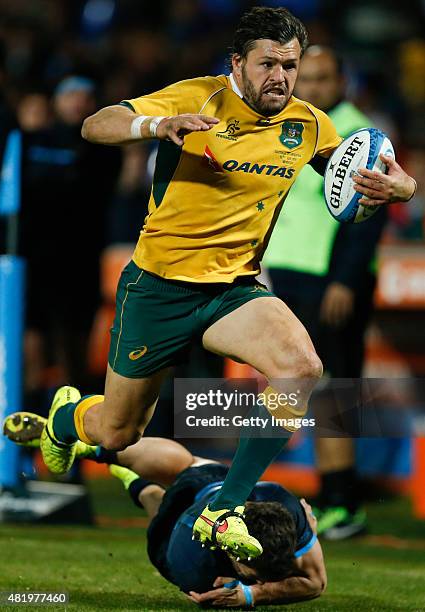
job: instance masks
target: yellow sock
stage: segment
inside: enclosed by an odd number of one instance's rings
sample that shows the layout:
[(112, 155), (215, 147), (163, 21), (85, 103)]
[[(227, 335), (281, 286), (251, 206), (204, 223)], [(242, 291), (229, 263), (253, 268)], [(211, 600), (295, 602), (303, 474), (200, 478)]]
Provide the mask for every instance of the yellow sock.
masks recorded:
[(75, 409), (74, 414), (74, 420), (75, 428), (77, 432), (79, 439), (89, 445), (95, 445), (95, 441), (91, 440), (86, 434), (84, 428), (84, 416), (89, 409), (95, 405), (100, 403), (104, 401), (104, 395), (94, 395), (86, 397), (80, 400)]
[(290, 393), (286, 394), (282, 392), (280, 393), (270, 386), (268, 386), (263, 392), (259, 394), (259, 398), (269, 413), (276, 419), (282, 420), (282, 427), (290, 432), (296, 432), (300, 428), (295, 425), (295, 419), (301, 419), (307, 413), (307, 406), (298, 407), (296, 393)]

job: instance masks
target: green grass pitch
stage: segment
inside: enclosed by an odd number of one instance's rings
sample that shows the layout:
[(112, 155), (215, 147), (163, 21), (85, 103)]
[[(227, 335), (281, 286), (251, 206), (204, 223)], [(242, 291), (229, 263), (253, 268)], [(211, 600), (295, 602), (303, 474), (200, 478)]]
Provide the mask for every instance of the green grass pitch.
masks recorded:
[[(0, 590), (68, 591), (71, 602), (65, 606), (1, 606), (0, 611), (37, 610), (56, 610), (82, 612), (101, 610), (137, 611), (141, 612), (158, 611), (197, 610), (196, 606), (186, 600), (178, 590), (163, 579), (149, 563), (145, 550), (145, 531), (141, 512), (132, 505), (117, 481), (92, 481), (93, 502), (101, 526), (95, 528), (0, 525)], [(369, 535), (343, 543), (324, 543), (328, 574), (328, 589), (320, 599), (292, 605), (258, 607), (259, 610), (358, 612), (386, 611), (421, 612), (425, 611), (425, 523), (412, 518), (408, 501), (403, 499), (388, 499), (368, 506), (370, 529)]]

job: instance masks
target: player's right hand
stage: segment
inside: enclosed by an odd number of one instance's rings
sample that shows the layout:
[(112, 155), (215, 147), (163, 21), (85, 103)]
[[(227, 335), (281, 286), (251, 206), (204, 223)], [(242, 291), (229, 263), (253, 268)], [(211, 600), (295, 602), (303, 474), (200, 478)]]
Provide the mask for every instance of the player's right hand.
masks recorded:
[(188, 598), (195, 603), (203, 607), (218, 607), (222, 608), (231, 607), (236, 607), (240, 608), (246, 605), (246, 597), (241, 583), (237, 579), (228, 577), (217, 577), (213, 585), (215, 589), (203, 593), (199, 593), (192, 591), (189, 592)]
[(182, 146), (184, 142), (184, 136), (192, 132), (201, 131), (208, 131), (221, 120), (213, 117), (197, 114), (183, 114), (178, 116), (164, 118), (158, 125), (156, 133), (157, 138), (161, 140), (170, 140), (179, 146)]

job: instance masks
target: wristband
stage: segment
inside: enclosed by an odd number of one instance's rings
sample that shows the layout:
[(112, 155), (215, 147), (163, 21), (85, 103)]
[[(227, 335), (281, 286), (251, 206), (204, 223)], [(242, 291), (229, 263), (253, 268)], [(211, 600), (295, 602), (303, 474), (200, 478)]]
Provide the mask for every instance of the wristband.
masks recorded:
[(131, 138), (136, 140), (140, 140), (141, 138), (140, 128), (142, 123), (147, 119), (150, 117), (146, 116), (138, 115), (132, 122), (130, 128)]
[(251, 608), (252, 608), (256, 607), (254, 605), (251, 587), (240, 582), (240, 584), (243, 590), (246, 601), (246, 605)]
[(223, 587), (226, 588), (231, 589), (235, 588), (240, 584), (241, 584), (239, 580), (235, 580), (224, 584)]
[(251, 587), (242, 583), (242, 582), (238, 580), (233, 581), (225, 584), (222, 587), (231, 589), (235, 588), (240, 585), (242, 588), (245, 598), (245, 605), (251, 608), (255, 608)]

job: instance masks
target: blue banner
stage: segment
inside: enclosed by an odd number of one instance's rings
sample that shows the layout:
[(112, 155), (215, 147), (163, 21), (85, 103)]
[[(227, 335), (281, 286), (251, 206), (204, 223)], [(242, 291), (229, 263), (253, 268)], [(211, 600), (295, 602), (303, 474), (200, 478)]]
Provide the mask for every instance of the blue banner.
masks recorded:
[(9, 133), (6, 143), (4, 153), (0, 179), (0, 215), (6, 216), (17, 214), (20, 208), (21, 188), (21, 158), (22, 142), (21, 133), (15, 129)]
[[(25, 264), (23, 260), (17, 257), (3, 254), (0, 258), (0, 423), (2, 424), (6, 415), (11, 412), (22, 410), (22, 350), (23, 334), (24, 280)], [(19, 448), (0, 434), (0, 486), (13, 487), (18, 483), (19, 465)]]
[[(22, 409), (22, 366), (24, 306), (24, 263), (20, 258), (10, 255), (0, 255), (0, 427), (7, 413)], [(20, 208), (21, 188), (21, 160), (22, 144), (21, 133), (17, 130), (13, 130), (9, 134), (6, 142), (0, 176), (0, 215), (7, 216), (13, 216), (18, 214)], [(0, 434), (0, 487), (14, 487), (18, 484), (19, 476), (19, 448)]]

